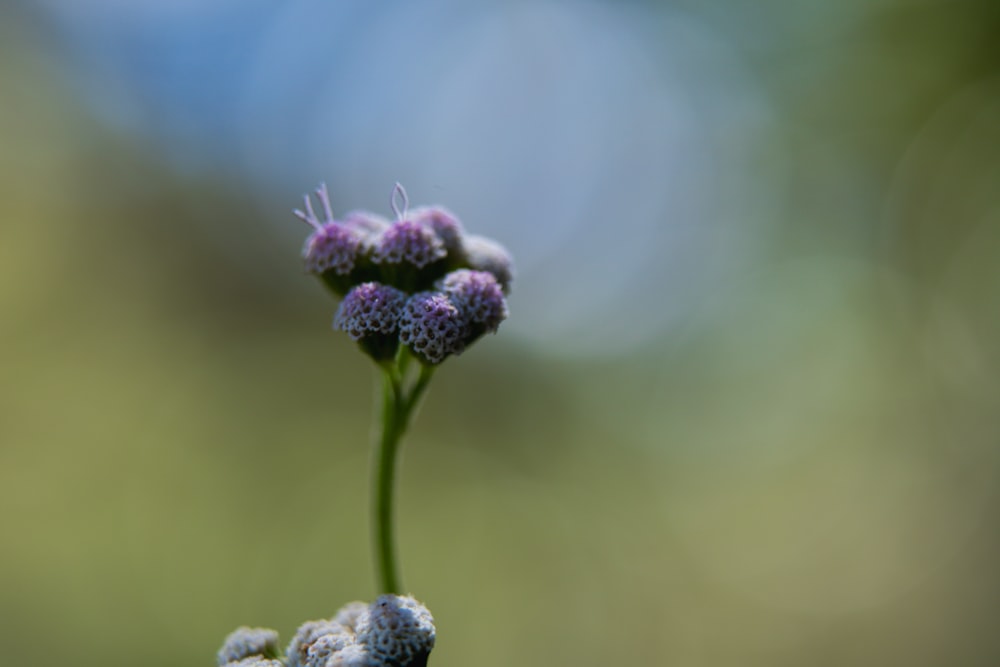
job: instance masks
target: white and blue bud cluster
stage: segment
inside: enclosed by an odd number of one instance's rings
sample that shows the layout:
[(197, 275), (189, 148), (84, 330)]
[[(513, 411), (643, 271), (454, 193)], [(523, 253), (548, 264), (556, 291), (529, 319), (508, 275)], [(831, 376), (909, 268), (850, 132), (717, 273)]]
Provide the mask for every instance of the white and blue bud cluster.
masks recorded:
[(410, 596), (381, 595), (372, 605), (354, 601), (344, 607), (331, 619), (308, 621), (299, 628), (286, 650), (285, 658), (278, 657), (276, 632), (272, 630), (240, 628), (227, 638), (217, 655), (219, 667), (426, 667), (429, 655), (435, 644), (436, 633), (432, 617), (426, 607)]
[(514, 274), (511, 256), (500, 244), (488, 238), (465, 234), (459, 219), (444, 208), (435, 206), (407, 209), (406, 193), (398, 183), (392, 197), (397, 219), (391, 222), (371, 212), (354, 211), (335, 221), (325, 185), (315, 191), (325, 213), (322, 221), (315, 214), (310, 196), (305, 197), (305, 211), (295, 210), (296, 215), (313, 227), (314, 231), (307, 239), (303, 251), (306, 270), (318, 276), (342, 301), (334, 319), (334, 328), (344, 331), (378, 362), (393, 358), (401, 342), (424, 364), (437, 365), (451, 355), (457, 355), (485, 333), (494, 333), (508, 314), (505, 296), (509, 293)]

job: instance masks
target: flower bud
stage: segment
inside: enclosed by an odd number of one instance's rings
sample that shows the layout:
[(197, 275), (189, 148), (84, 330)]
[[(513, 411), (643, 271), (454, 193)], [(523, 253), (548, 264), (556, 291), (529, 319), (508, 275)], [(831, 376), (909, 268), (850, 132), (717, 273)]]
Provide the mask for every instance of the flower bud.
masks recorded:
[(443, 241), (429, 228), (411, 220), (400, 220), (393, 223), (376, 237), (370, 259), (378, 268), (381, 280), (409, 292), (429, 286), (444, 273), (443, 260), (447, 254)]
[(401, 314), (406, 301), (406, 294), (393, 287), (374, 282), (367, 282), (352, 288), (347, 294), (339, 306), (333, 321), (333, 327), (346, 332), (354, 341), (358, 342), (364, 351), (377, 361), (389, 360), (394, 356), (398, 345), (398, 334)]
[(295, 210), (295, 215), (311, 226), (314, 231), (306, 240), (302, 251), (306, 270), (317, 275), (337, 294), (342, 296), (350, 286), (359, 281), (358, 270), (367, 250), (364, 244), (365, 236), (361, 229), (339, 223), (334, 220), (327, 190), (324, 184), (315, 191), (324, 208), (325, 220), (321, 221), (314, 212), (310, 195), (305, 196), (305, 211)]
[(443, 292), (420, 292), (407, 299), (400, 321), (399, 339), (425, 364), (438, 364), (452, 354), (459, 354), (464, 348), (463, 342), (467, 330), (466, 322), (457, 306)]
[(340, 628), (339, 632), (331, 632), (317, 637), (315, 641), (308, 645), (306, 652), (306, 658), (304, 662), (304, 667), (327, 667), (331, 658), (345, 649), (356, 644), (355, 634), (346, 628)]
[(474, 270), (489, 272), (494, 276), (505, 294), (509, 294), (514, 275), (513, 261), (509, 252), (499, 243), (486, 237), (474, 235), (467, 235), (463, 240), (462, 253), (466, 267)]
[(485, 333), (495, 333), (500, 324), (508, 315), (507, 305), (501, 288), (495, 277), (490, 272), (460, 269), (451, 272), (438, 282), (437, 286), (458, 308), (467, 325), (463, 342), (466, 347)]

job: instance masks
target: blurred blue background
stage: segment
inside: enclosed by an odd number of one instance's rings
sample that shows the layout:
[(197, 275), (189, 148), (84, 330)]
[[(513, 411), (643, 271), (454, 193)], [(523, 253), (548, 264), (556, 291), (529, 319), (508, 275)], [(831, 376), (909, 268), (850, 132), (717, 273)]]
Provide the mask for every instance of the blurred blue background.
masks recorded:
[(240, 624), (273, 626), (288, 640), (301, 621), (330, 615), (346, 601), (373, 597), (367, 526), (368, 448), (374, 372), (346, 337), (329, 330), (335, 303), (301, 268), (299, 252), (308, 229), (289, 213), (322, 180), (339, 213), (363, 207), (387, 215), (393, 182), (405, 184), (413, 204), (445, 204), (473, 231), (503, 241), (519, 262), (509, 320), (491, 337), (440, 369), (407, 442), (400, 489), (400, 544), (406, 585), (434, 611), (439, 633), (434, 665), (995, 665), (1000, 663), (1000, 495), (1000, 5), (990, 0), (828, 2), (675, 2), (256, 0), (13, 0), (0, 5), (0, 631), (5, 665), (210, 665), (223, 636)]

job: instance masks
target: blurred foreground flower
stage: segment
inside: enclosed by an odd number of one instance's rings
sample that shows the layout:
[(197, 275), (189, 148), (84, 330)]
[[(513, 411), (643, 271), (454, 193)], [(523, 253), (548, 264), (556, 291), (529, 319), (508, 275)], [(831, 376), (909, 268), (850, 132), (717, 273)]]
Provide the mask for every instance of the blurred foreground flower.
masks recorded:
[(370, 605), (359, 602), (348, 603), (333, 618), (305, 622), (288, 645), (284, 657), (280, 657), (277, 648), (278, 635), (276, 631), (260, 628), (239, 628), (227, 638), (218, 653), (217, 667), (425, 667), (436, 638), (436, 631), (429, 611), (413, 598), (388, 594), (381, 596)]

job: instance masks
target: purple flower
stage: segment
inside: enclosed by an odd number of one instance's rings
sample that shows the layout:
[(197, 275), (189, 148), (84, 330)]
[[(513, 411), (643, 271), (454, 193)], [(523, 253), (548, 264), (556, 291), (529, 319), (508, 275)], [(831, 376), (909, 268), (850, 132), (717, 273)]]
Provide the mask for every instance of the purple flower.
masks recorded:
[(466, 321), (458, 307), (442, 292), (422, 292), (414, 295), (406, 302), (400, 322), (400, 341), (409, 346), (414, 353), (426, 363), (437, 364), (450, 355), (461, 353), (467, 328)]
[(508, 313), (505, 299), (499, 283), (492, 273), (467, 269), (458, 269), (447, 274), (437, 285), (440, 290), (444, 292), (459, 309), (466, 320), (473, 325), (472, 329), (477, 337), (485, 332), (495, 332)]
[(411, 220), (401, 220), (393, 223), (376, 238), (371, 260), (377, 264), (398, 264), (406, 262), (420, 269), (445, 257), (447, 253), (443, 242), (430, 228)]
[(400, 316), (407, 297), (405, 293), (393, 287), (374, 282), (367, 282), (352, 288), (341, 302), (334, 319), (334, 328), (345, 331), (354, 341), (359, 341), (369, 336), (378, 334), (395, 335), (399, 325)]
[(363, 237), (357, 231), (335, 222), (325, 224), (307, 238), (303, 251), (306, 270), (312, 273), (321, 274), (331, 270), (338, 275), (347, 275), (352, 271), (362, 249)]
[(315, 230), (306, 240), (303, 250), (303, 255), (307, 271), (321, 275), (332, 270), (335, 274), (343, 276), (349, 274), (353, 268), (360, 252), (364, 238), (360, 231), (341, 224), (334, 220), (326, 186), (322, 184), (316, 191), (317, 196), (323, 206), (326, 219), (321, 222), (313, 210), (311, 197), (307, 194), (304, 199), (306, 211), (294, 210), (295, 215), (311, 226)]
[(509, 252), (500, 244), (490, 238), (474, 235), (467, 235), (463, 241), (463, 250), (468, 268), (479, 271), (485, 271), (491, 273), (500, 285), (505, 294), (509, 293), (514, 274), (513, 260)]

